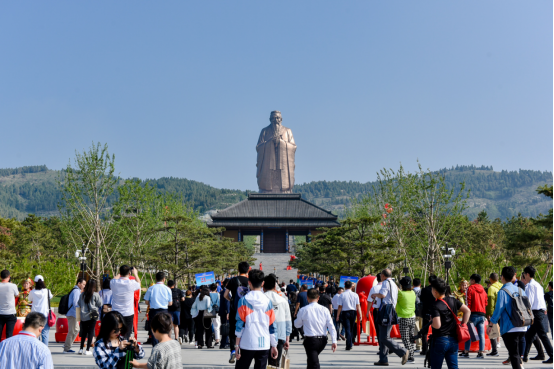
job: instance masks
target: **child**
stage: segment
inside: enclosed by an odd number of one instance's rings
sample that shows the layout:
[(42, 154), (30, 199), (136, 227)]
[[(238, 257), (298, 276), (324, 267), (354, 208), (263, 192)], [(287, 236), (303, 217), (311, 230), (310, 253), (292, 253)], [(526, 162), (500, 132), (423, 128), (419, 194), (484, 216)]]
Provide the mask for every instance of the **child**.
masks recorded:
[(169, 335), (173, 328), (171, 316), (166, 312), (155, 315), (155, 316), (150, 323), (152, 332), (154, 336), (159, 342), (153, 349), (147, 363), (140, 363), (134, 359), (131, 363), (134, 368), (161, 369), (182, 369), (181, 348), (178, 341), (171, 339), (170, 335)]

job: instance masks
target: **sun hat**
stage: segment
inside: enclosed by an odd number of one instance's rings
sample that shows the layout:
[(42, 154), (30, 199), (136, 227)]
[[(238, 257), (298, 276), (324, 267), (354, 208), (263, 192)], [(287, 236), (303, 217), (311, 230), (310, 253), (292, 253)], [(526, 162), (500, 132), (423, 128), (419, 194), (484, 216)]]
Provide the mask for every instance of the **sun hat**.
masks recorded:
[(37, 282), (40, 280), (43, 280), (44, 282), (44, 277), (41, 275), (37, 275), (36, 277), (35, 275), (34, 281)]

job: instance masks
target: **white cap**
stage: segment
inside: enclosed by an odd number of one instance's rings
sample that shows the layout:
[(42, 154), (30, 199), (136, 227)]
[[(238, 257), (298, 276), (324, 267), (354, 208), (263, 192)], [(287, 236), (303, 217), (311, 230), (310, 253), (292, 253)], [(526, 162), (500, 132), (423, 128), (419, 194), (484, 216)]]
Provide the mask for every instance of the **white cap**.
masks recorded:
[(44, 277), (41, 275), (37, 275), (36, 277), (35, 275), (34, 281), (35, 283), (39, 281), (39, 280), (43, 280), (44, 282)]

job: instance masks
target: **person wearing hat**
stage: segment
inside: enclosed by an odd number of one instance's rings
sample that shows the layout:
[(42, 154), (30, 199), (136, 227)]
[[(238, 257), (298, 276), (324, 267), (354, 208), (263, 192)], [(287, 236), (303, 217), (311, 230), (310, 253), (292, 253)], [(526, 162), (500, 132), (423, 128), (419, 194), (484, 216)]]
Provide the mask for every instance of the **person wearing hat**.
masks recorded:
[[(44, 278), (41, 274), (34, 277), (35, 287), (29, 294), (28, 299), (31, 304), (31, 311), (40, 313), (48, 318), (49, 312), (49, 300), (53, 298), (53, 296), (49, 289), (47, 289), (45, 285)], [(41, 336), (37, 338), (47, 346), (48, 346), (48, 340), (50, 327), (46, 324), (42, 331)]]
[(396, 307), (396, 311), (398, 316), (401, 338), (405, 347), (409, 352), (408, 363), (414, 363), (415, 344), (410, 339), (415, 326), (416, 317), (415, 313), (416, 307), (416, 295), (412, 288), (412, 281), (409, 276), (405, 276), (400, 281), (400, 285), (402, 290), (398, 292), (398, 301)]
[(26, 317), (31, 311), (31, 305), (29, 302), (28, 297), (34, 283), (30, 278), (28, 278), (21, 281), (22, 288), (19, 294), (17, 305), (17, 317)]

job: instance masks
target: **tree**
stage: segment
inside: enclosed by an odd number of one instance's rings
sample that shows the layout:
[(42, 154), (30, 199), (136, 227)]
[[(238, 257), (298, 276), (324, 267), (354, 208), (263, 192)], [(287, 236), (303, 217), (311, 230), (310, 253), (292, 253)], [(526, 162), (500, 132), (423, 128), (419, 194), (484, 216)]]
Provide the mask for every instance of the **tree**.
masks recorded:
[(364, 276), (370, 273), (380, 270), (390, 264), (395, 262), (398, 258), (388, 252), (394, 245), (393, 241), (385, 241), (385, 233), (379, 225), (380, 217), (376, 216), (362, 216), (355, 218), (348, 218), (341, 222), (341, 227), (320, 229), (322, 233), (315, 236), (312, 242), (303, 243), (297, 248), (296, 257), (290, 264), (305, 273), (318, 273), (326, 275), (345, 275)]
[(83, 244), (89, 249), (93, 257), (93, 261), (89, 267), (89, 272), (100, 282), (103, 270), (112, 266), (112, 258), (117, 252), (117, 243), (114, 238), (115, 233), (113, 215), (108, 204), (108, 199), (114, 192), (120, 179), (115, 174), (115, 157), (109, 155), (107, 145), (93, 144), (89, 150), (82, 153), (77, 153), (74, 161), (76, 168), (72, 167), (70, 162), (59, 181), (62, 194), (62, 200), (58, 206), (63, 222), (63, 229), (67, 238), (75, 249), (80, 249)]

